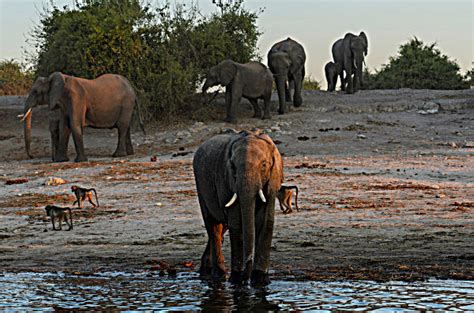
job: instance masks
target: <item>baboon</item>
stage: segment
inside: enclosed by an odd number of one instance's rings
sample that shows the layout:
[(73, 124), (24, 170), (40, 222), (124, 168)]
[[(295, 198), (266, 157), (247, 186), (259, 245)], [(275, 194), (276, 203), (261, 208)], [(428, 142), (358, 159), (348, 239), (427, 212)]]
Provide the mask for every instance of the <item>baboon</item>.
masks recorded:
[[(88, 189), (75, 185), (71, 186), (71, 191), (75, 193), (76, 199), (73, 204), (74, 206), (77, 202), (80, 209), (81, 207), (82, 209), (82, 204), (87, 200), (92, 204), (94, 208), (100, 206), (99, 203), (96, 190), (93, 188)], [(96, 197), (97, 205), (93, 202), (93, 196), (92, 192), (94, 192)]]
[[(72, 214), (71, 209), (68, 207), (60, 207), (52, 205), (47, 205), (45, 208), (46, 214), (51, 217), (52, 224), (53, 226), (53, 230), (62, 230), (62, 221), (64, 220), (68, 226), (69, 226), (68, 231), (73, 229)], [(55, 224), (55, 219), (56, 217), (59, 221), (59, 227), (60, 228), (56, 229)], [(69, 211), (69, 217), (70, 221), (68, 221), (67, 216), (67, 211)]]
[(295, 189), (296, 193), (295, 194), (295, 207), (298, 212), (299, 208), (297, 203), (298, 195), (298, 187), (296, 186), (286, 186), (282, 185), (280, 189), (279, 188), (278, 196), (277, 196), (280, 203), (280, 207), (284, 214), (287, 214), (293, 212), (292, 207), (292, 196), (293, 192), (292, 189)]

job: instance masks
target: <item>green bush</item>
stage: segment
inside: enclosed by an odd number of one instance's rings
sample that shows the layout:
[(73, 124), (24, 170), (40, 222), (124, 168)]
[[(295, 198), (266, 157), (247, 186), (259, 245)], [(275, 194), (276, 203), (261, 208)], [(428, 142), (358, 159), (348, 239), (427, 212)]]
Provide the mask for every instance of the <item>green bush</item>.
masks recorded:
[(177, 3), (173, 9), (168, 2), (155, 10), (138, 0), (86, 0), (71, 9), (53, 7), (52, 11), (44, 13), (39, 26), (33, 31), (32, 36), (37, 48), (37, 54), (34, 60), (37, 76), (45, 76), (55, 71), (86, 78), (93, 78), (105, 73), (116, 73), (127, 77), (134, 86), (139, 97), (140, 109), (146, 120), (165, 118), (193, 110), (197, 98), (195, 94), (208, 68), (228, 57), (240, 63), (257, 58), (257, 41), (260, 34), (256, 25), (259, 12), (249, 12), (243, 7), (242, 0), (229, 4), (218, 4), (216, 12), (206, 16), (201, 13), (195, 4), (187, 5)]
[(319, 90), (321, 89), (320, 82), (314, 79), (310, 76), (306, 76), (303, 82), (303, 90)]
[(471, 69), (467, 71), (467, 72), (464, 77), (465, 81), (471, 86), (474, 86), (474, 67), (471, 67)]
[(460, 73), (460, 66), (454, 61), (450, 60), (447, 56), (442, 54), (440, 50), (436, 48), (436, 43), (429, 45), (425, 45), (420, 39), (415, 38), (400, 46), (399, 53), (396, 57), (390, 57), (388, 64), (382, 66), (381, 70), (377, 71), (372, 74), (365, 70), (363, 77), (363, 88), (368, 89), (396, 89), (401, 88), (424, 89), (458, 89), (469, 88), (468, 84)]
[(33, 79), (33, 73), (30, 71), (24, 69), (24, 66), (13, 60), (2, 60), (0, 63), (0, 96), (9, 95), (23, 95), (27, 94), (32, 85)]

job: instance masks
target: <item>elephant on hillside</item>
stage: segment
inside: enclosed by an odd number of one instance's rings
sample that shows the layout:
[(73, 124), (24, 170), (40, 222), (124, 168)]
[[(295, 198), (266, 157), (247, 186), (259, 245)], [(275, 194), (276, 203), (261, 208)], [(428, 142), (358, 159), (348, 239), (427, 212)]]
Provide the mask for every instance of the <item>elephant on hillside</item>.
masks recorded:
[(335, 89), (338, 75), (342, 72), (342, 67), (340, 63), (328, 62), (325, 66), (325, 73), (328, 87), (327, 91), (333, 92)]
[(243, 64), (235, 62), (231, 60), (225, 60), (210, 68), (201, 92), (205, 93), (212, 86), (220, 85), (225, 86), (226, 117), (225, 121), (231, 123), (236, 123), (237, 121), (235, 114), (235, 106), (238, 105), (242, 97), (248, 99), (254, 108), (254, 117), (258, 118), (262, 117), (262, 112), (258, 104), (258, 99), (263, 99), (264, 103), (264, 108), (263, 119), (270, 119), (270, 102), (272, 90), (272, 75), (268, 68), (262, 63), (253, 61)]
[[(366, 34), (362, 31), (358, 36), (351, 33), (346, 34), (343, 39), (340, 39), (335, 42), (332, 47), (332, 53), (335, 63), (341, 63), (343, 71), (340, 72), (341, 85), (341, 90), (345, 90), (348, 93), (357, 92), (362, 82), (362, 78), (364, 59), (368, 52), (368, 40)], [(345, 71), (345, 78), (343, 77), (344, 73)]]
[(301, 106), (303, 102), (303, 99), (301, 95), (305, 73), (305, 67), (306, 55), (302, 45), (288, 37), (288, 38), (273, 45), (267, 55), (268, 65), (274, 77), (279, 99), (279, 114), (284, 114), (286, 111), (286, 101), (291, 101), (289, 86), (294, 84), (294, 89), (293, 102), (295, 107)]
[(193, 165), (199, 203), (208, 236), (208, 241), (201, 260), (200, 274), (204, 276), (211, 274), (213, 279), (221, 280), (225, 277), (224, 258), (222, 252), (222, 242), (224, 233), (229, 229), (231, 250), (231, 274), (229, 280), (235, 284), (245, 283), (250, 277), (252, 285), (265, 285), (269, 283), (268, 272), (274, 221), (275, 200), (283, 179), (283, 163), (280, 153), (270, 137), (256, 132), (243, 131), (239, 133), (234, 132), (215, 136), (205, 142), (199, 147), (194, 156)]
[(91, 80), (66, 75), (56, 71), (48, 77), (38, 77), (35, 81), (25, 103), (23, 116), (24, 124), (25, 145), (27, 154), (31, 157), (30, 149), (31, 137), (31, 127), (32, 109), (38, 105), (48, 105), (50, 110), (49, 126), (51, 135), (52, 147), (52, 160), (58, 162), (68, 161), (67, 151), (70, 134), (72, 133), (76, 151), (75, 162), (88, 161), (84, 151), (83, 134), (84, 127), (105, 128), (118, 128), (118, 144), (114, 156), (116, 157), (130, 155), (134, 153), (131, 140), (130, 129), (131, 120), (136, 100), (136, 95), (129, 81), (122, 76), (113, 74), (105, 74), (95, 79)]

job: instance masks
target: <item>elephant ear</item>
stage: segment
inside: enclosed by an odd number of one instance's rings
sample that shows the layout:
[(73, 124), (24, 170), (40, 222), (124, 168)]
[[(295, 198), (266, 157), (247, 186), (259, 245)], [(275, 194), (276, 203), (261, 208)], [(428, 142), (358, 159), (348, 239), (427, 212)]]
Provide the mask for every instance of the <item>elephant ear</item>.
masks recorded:
[(221, 85), (226, 86), (232, 82), (237, 72), (237, 68), (236, 63), (230, 60), (225, 60), (219, 64), (218, 74)]
[(368, 40), (366, 35), (362, 30), (359, 35), (359, 36), (363, 41), (365, 44), (364, 55), (366, 56), (368, 53)]
[(229, 133), (229, 141), (227, 144), (226, 148), (226, 152), (227, 160), (225, 165), (226, 167), (226, 172), (228, 176), (228, 182), (231, 190), (235, 192), (234, 188), (236, 171), (234, 166), (231, 160), (232, 159), (233, 149), (233, 145), (239, 140), (248, 135), (247, 134), (244, 130), (238, 133), (234, 131), (234, 132)]
[(269, 189), (276, 193), (280, 188), (284, 178), (283, 169), (283, 162), (280, 154), (278, 149), (271, 138), (268, 135), (264, 134), (259, 136), (259, 137), (263, 139), (272, 146), (273, 150), (272, 149), (273, 157), (273, 163), (271, 169), (269, 183)]
[(54, 72), (54, 73), (50, 75), (48, 79), (49, 83), (49, 100), (48, 98), (49, 105), (49, 109), (53, 110), (56, 109), (59, 103), (60, 99), (63, 95), (64, 91), (65, 81), (64, 76), (59, 72)]

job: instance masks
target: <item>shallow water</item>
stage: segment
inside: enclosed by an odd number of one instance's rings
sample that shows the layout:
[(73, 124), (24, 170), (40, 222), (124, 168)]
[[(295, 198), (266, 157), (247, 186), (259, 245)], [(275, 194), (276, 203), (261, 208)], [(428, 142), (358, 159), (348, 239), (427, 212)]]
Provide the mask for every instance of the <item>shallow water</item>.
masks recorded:
[(268, 311), (283, 310), (315, 310), (328, 311), (336, 309), (343, 310), (373, 310), (377, 312), (388, 312), (410, 310), (474, 310), (474, 281), (438, 280), (431, 280), (424, 282), (392, 282), (380, 283), (371, 281), (307, 282), (285, 281), (273, 281), (267, 288), (257, 289), (246, 287), (234, 287), (227, 283), (221, 284), (213, 284), (199, 280), (195, 273), (180, 273), (175, 278), (162, 277), (145, 273), (103, 273), (86, 276), (57, 273), (28, 273), (0, 273), (0, 310), (18, 310), (35, 308), (48, 310), (69, 309), (117, 309), (128, 310), (132, 309), (179, 310), (264, 310)]

